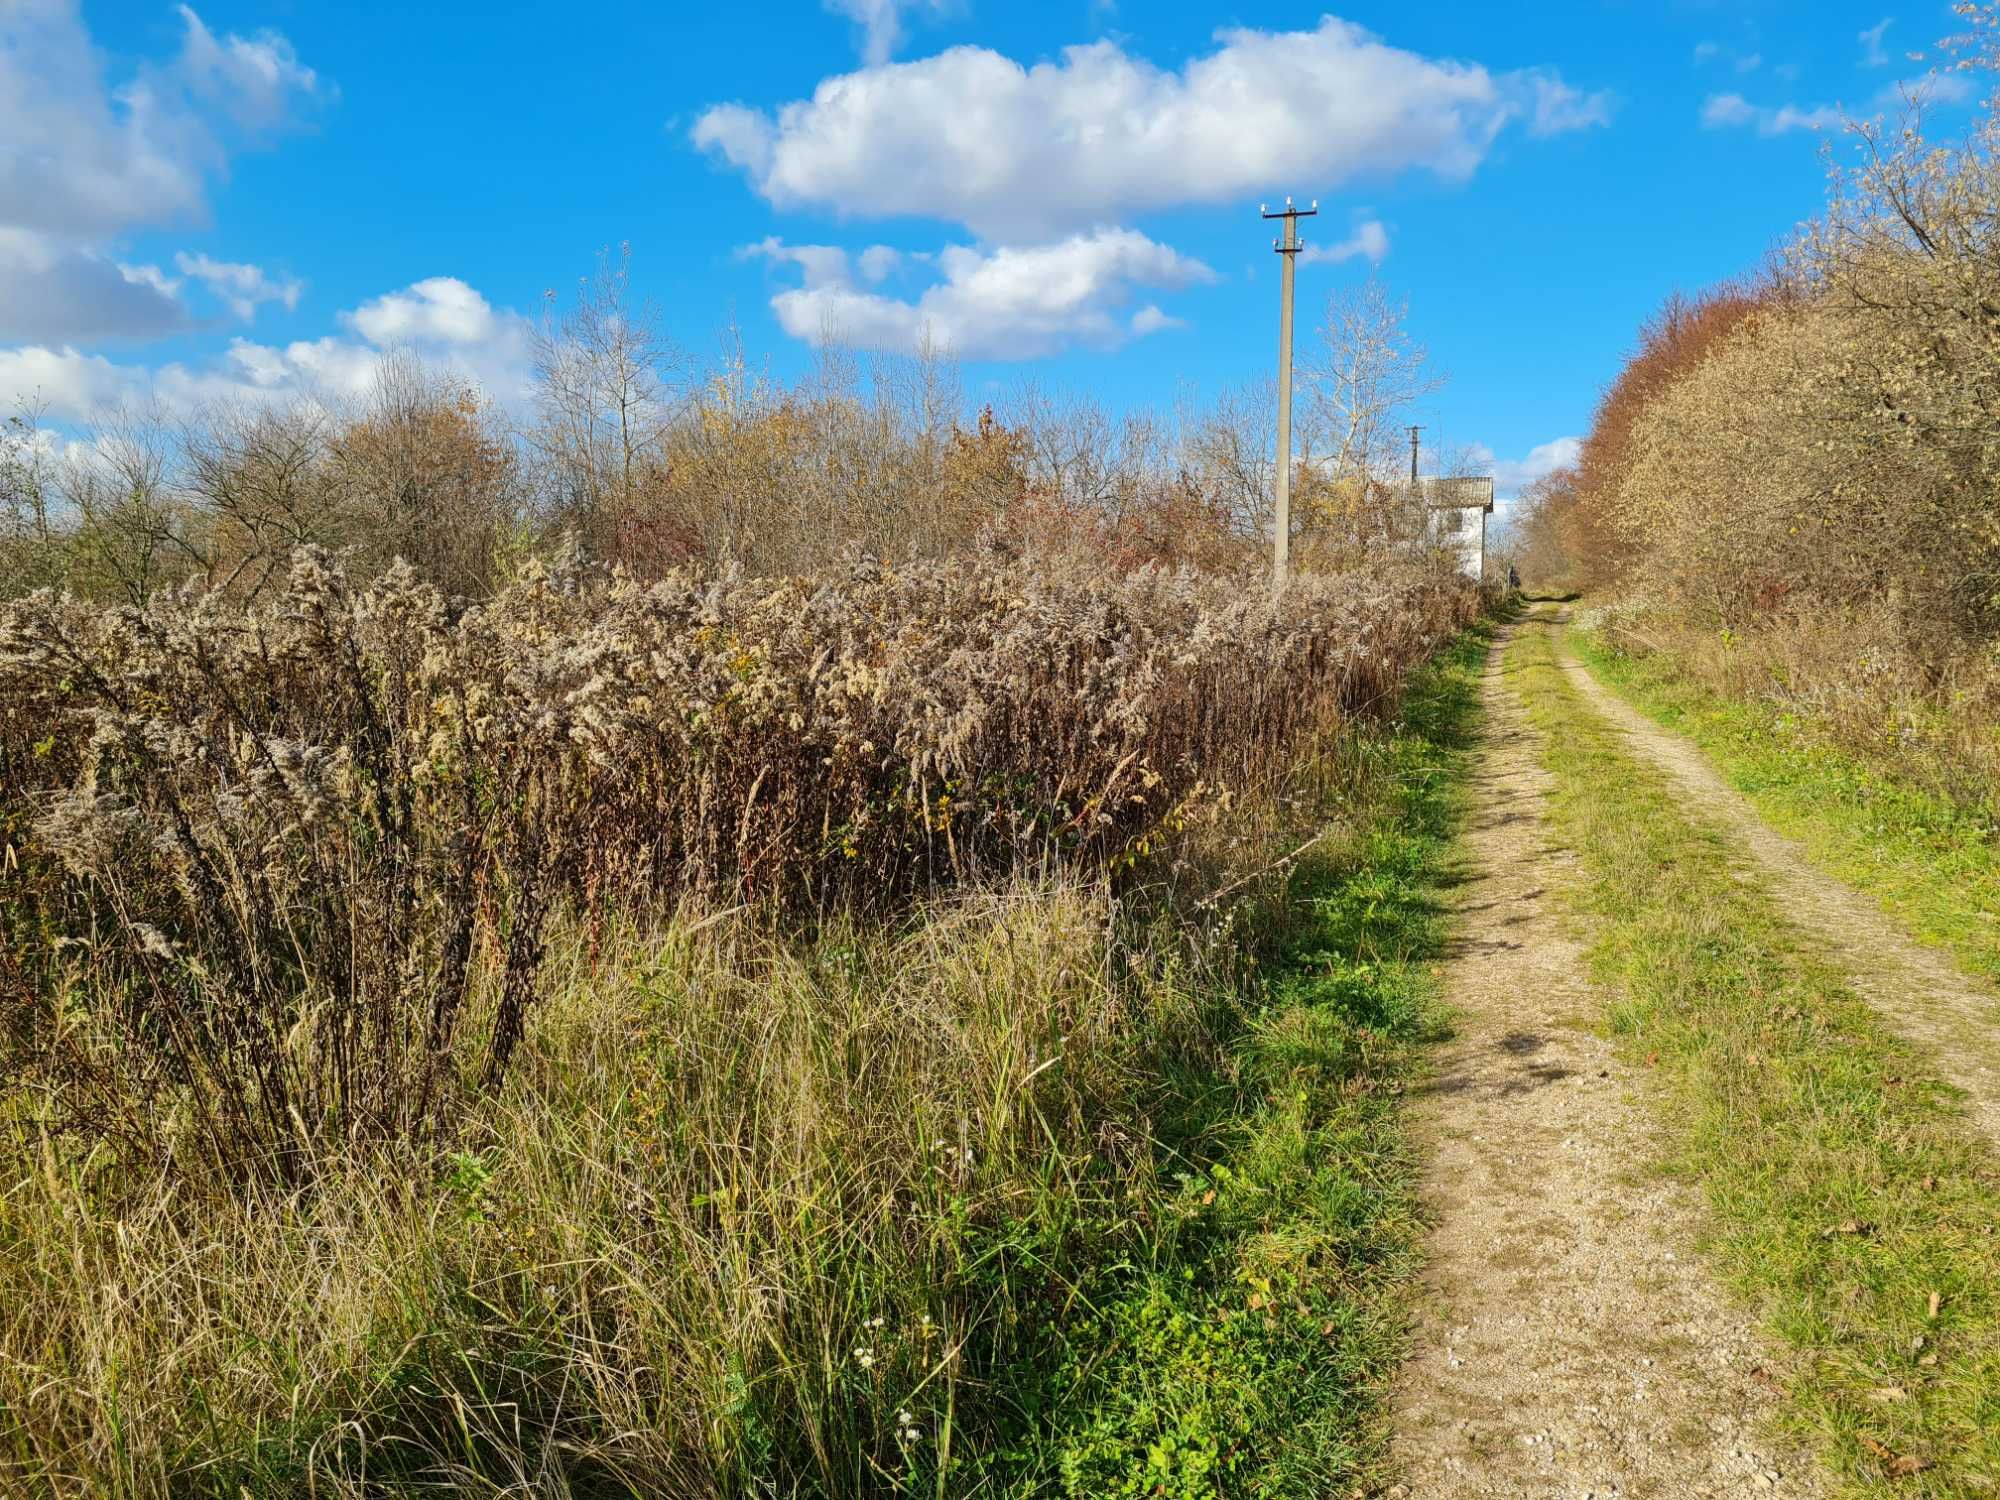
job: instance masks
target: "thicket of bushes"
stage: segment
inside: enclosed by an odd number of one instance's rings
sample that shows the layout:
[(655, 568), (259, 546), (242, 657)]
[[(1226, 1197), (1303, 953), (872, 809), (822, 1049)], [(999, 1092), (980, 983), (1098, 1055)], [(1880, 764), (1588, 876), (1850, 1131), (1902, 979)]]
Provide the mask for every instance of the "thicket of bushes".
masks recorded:
[[(1093, 398), (1022, 384), (972, 417), (953, 362), (935, 351), (860, 361), (834, 350), (789, 386), (753, 371), (738, 348), (701, 360), (667, 339), (620, 262), (607, 259), (569, 307), (539, 328), (531, 393), (507, 408), (399, 351), (383, 358), (365, 390), (183, 412), (111, 410), (85, 433), (44, 429), (31, 406), (0, 422), (0, 598), (48, 587), (135, 603), (187, 581), (249, 597), (280, 583), (298, 546), (324, 546), (364, 583), (401, 558), (448, 595), (479, 600), (505, 584), (527, 556), (551, 557), (564, 546), (651, 580), (682, 564), (735, 562), (759, 576), (833, 568), (855, 548), (889, 560), (979, 551), (1069, 553), (1124, 571), (1150, 562), (1226, 570), (1265, 553), (1273, 507), (1273, 401), (1268, 385), (1116, 415)], [(1302, 351), (1293, 514), (1295, 549), (1307, 565), (1358, 567), (1386, 547), (1420, 541), (1425, 518), (1368, 479), (1395, 471), (1397, 423), (1408, 403), (1436, 387), (1396, 305), (1375, 285), (1329, 301), (1323, 349)]]
[[(1533, 499), (1524, 533), (1531, 575), (1546, 585), (1592, 588), (1621, 596), (1620, 640), (1633, 650), (1666, 649), (1731, 693), (1775, 697), (1807, 723), (1958, 796), (1993, 802), (2000, 767), (2000, 531), (2000, 266), (1992, 231), (2000, 196), (2000, 119), (1987, 101), (1961, 140), (1928, 140), (1916, 105), (1900, 125), (1853, 124), (1859, 164), (1838, 174), (1828, 209), (1769, 271), (1753, 281), (1672, 303), (1642, 331), (1639, 348), (1603, 400), (1577, 470), (1553, 476)], [(1978, 15), (1979, 29), (1959, 44), (1960, 65), (1986, 77), (1995, 58), (1993, 26)]]

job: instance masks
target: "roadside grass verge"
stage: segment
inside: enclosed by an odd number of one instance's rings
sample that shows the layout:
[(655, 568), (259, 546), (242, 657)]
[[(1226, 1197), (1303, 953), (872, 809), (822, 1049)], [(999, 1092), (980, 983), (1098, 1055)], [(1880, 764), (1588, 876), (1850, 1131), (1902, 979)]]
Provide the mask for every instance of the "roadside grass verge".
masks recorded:
[(1163, 1059), (1161, 1075), (1180, 1080), (1158, 1115), (1154, 1154), (1171, 1186), (1163, 1194), (1168, 1225), (1141, 1264), (1112, 1271), (1099, 1312), (1064, 1334), (1053, 1356), (1032, 1361), (1046, 1404), (1062, 1413), (1049, 1437), (1066, 1493), (1078, 1496), (1318, 1496), (1349, 1493), (1380, 1475), (1387, 1435), (1384, 1394), (1404, 1355), (1422, 1229), (1414, 1187), (1420, 1163), (1405, 1128), (1403, 1094), (1444, 1029), (1433, 970), (1443, 946), (1443, 886), (1477, 703), (1477, 680), (1491, 632), (1471, 630), (1413, 679), (1392, 729), (1360, 744), (1359, 786), (1345, 839), (1295, 867), (1280, 921), (1265, 928), (1263, 975), (1220, 1029), (1232, 1034), (1224, 1064), (1206, 1074)]
[(0, 1086), (0, 1485), (8, 1495), (330, 1495), (1318, 1497), (1369, 1483), (1383, 1459), (1383, 1392), (1403, 1350), (1420, 1230), (1401, 1099), (1440, 1026), (1430, 967), (1441, 949), (1441, 889), (1487, 636), (1475, 630), (1412, 678), (1394, 722), (1349, 727), (1278, 792), (1282, 813), (1245, 807), (1180, 850), (1176, 890), (1231, 886), (1316, 828), (1335, 830), (1279, 871), (1205, 907), (1147, 891), (1142, 869), (1115, 902), (1096, 886), (1025, 884), (941, 902), (894, 925), (838, 924), (801, 936), (746, 913), (566, 923), (546, 960), (550, 990), (506, 1088), (437, 1158), (354, 1157), (297, 1191), (169, 1185), (125, 1171), (108, 1151), (48, 1132), (30, 1091)]
[(1797, 1353), (1786, 1373), (1787, 1418), (1818, 1441), (1832, 1468), (1862, 1493), (1955, 1497), (2000, 1494), (2000, 1171), (1944, 1086), (1927, 1077), (1923, 1058), (1895, 1038), (1754, 886), (1740, 881), (1718, 833), (1689, 823), (1661, 778), (1631, 760), (1561, 674), (1556, 653), (1559, 625), (1531, 617), (1507, 652), (1506, 666), (1546, 738), (1557, 825), (1581, 857), (1578, 899), (1592, 921), (1594, 966), (1621, 995), (1607, 1020), (1631, 1056), (1658, 1070), (1669, 1099), (1669, 1169), (1701, 1185), (1714, 1212), (1714, 1251), (1731, 1280), (1760, 1307), (1770, 1330)]
[(1848, 750), (1826, 743), (1778, 705), (1735, 700), (1679, 672), (1668, 655), (1638, 656), (1620, 651), (1597, 634), (1577, 631), (1573, 636), (1580, 657), (1600, 679), (1653, 720), (1693, 740), (1772, 825), (1799, 841), (1822, 867), (1879, 900), (1918, 939), (1946, 949), (1966, 971), (2000, 982), (2000, 837), (1990, 809), (1961, 803), (1888, 775)]

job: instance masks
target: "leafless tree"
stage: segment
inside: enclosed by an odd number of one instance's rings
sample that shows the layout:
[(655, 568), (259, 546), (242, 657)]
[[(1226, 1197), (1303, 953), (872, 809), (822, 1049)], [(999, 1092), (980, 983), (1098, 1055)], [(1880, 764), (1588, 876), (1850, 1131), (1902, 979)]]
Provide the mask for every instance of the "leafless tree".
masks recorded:
[(605, 251), (594, 276), (582, 279), (572, 305), (559, 310), (552, 295), (534, 345), (537, 417), (526, 438), (540, 456), (553, 508), (564, 524), (597, 541), (634, 505), (661, 457), (672, 420), (687, 400), (684, 361), (662, 332), (656, 307), (633, 294), (629, 245), (615, 257)]

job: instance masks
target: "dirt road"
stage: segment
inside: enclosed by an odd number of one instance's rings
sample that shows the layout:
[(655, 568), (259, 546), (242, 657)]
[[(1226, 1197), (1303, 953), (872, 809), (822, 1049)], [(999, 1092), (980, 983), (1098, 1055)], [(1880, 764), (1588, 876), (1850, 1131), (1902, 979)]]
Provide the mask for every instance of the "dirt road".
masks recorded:
[(1471, 784), (1457, 935), (1446, 984), (1460, 1023), (1419, 1112), (1430, 1159), (1425, 1194), (1435, 1222), (1418, 1348), (1397, 1399), (1395, 1452), (1404, 1478), (1391, 1496), (1681, 1497), (1823, 1493), (1810, 1462), (1761, 1438), (1774, 1397), (1756, 1373), (1767, 1360), (1745, 1313), (1711, 1282), (1694, 1256), (1700, 1210), (1687, 1190), (1659, 1181), (1643, 1081), (1591, 1029), (1604, 999), (1591, 991), (1577, 943), (1559, 926), (1548, 882), (1567, 856), (1551, 846), (1536, 735), (1503, 672), (1497, 645), (1483, 682), (1488, 716), (1480, 770)]

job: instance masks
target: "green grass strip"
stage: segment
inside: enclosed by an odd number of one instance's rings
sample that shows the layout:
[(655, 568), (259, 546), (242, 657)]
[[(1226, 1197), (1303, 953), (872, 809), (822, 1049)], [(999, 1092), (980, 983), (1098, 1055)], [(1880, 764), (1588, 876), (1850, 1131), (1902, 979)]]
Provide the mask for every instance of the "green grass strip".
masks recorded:
[(1577, 652), (1597, 677), (1647, 716), (1694, 741), (1773, 826), (1800, 841), (1819, 865), (1878, 899), (1920, 940), (1945, 948), (1967, 972), (2000, 981), (2000, 849), (1991, 813), (1901, 782), (1854, 754), (1816, 738), (1807, 726), (1775, 704), (1737, 701), (1684, 677), (1666, 656), (1635, 657), (1615, 650), (1599, 636), (1578, 632)]
[(1702, 1185), (1714, 1213), (1714, 1252), (1729, 1279), (1760, 1306), (1769, 1330), (1797, 1353), (1785, 1374), (1787, 1419), (1816, 1438), (1831, 1467), (1859, 1494), (1986, 1497), (2000, 1492), (2000, 1177), (1947, 1087), (1929, 1079), (1923, 1058), (1897, 1040), (1751, 883), (1740, 881), (1721, 835), (1684, 818), (1664, 780), (1621, 753), (1616, 735), (1581, 701), (1558, 667), (1558, 625), (1535, 616), (1508, 649), (1505, 665), (1545, 738), (1558, 828), (1581, 856), (1580, 902), (1592, 920), (1594, 964), (1621, 996), (1607, 1019), (1633, 1057), (1657, 1069), (1669, 1106), (1670, 1169)]
[(1405, 1354), (1422, 1232), (1416, 1192), (1420, 1161), (1407, 1129), (1405, 1090), (1443, 1030), (1434, 965), (1444, 946), (1443, 883), (1478, 713), (1478, 676), (1492, 635), (1484, 628), (1467, 633), (1411, 682), (1397, 722), (1371, 740), (1365, 802), (1337, 810), (1362, 821), (1352, 837), (1295, 872), (1286, 934), (1240, 1019), (1224, 1070), (1205, 1087), (1185, 1076), (1169, 1084), (1181, 1107), (1161, 1123), (1162, 1180), (1175, 1181), (1150, 1258), (1097, 1279), (1100, 1314), (1067, 1332), (1035, 1379), (1035, 1408), (1058, 1414), (1014, 1492), (1045, 1494), (1051, 1457), (1062, 1494), (1078, 1497), (1310, 1497), (1354, 1493), (1381, 1475), (1387, 1432), (1385, 1393)]

